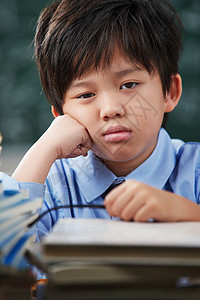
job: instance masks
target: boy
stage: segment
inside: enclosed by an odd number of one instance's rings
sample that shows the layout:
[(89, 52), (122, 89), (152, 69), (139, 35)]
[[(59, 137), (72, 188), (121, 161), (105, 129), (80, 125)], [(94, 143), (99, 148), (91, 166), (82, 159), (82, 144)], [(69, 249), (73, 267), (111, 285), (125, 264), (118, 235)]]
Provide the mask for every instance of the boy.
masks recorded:
[(64, 0), (55, 2), (45, 9), (39, 19), (35, 40), (36, 56), (43, 88), (52, 106), (52, 112), (55, 118), (48, 129), (27, 153), (12, 176), (18, 183), (19, 187), (28, 188), (31, 194), (38, 196), (44, 194), (43, 210), (64, 205), (94, 205), (105, 204), (106, 211), (90, 207), (82, 208), (60, 209), (50, 212), (41, 219), (37, 227), (38, 239), (49, 231), (58, 219), (66, 217), (107, 218), (117, 217), (124, 220), (145, 221), (152, 219), (159, 221), (200, 221), (200, 145), (196, 143), (185, 143), (179, 140), (171, 140), (166, 131), (162, 127), (163, 120), (178, 104), (182, 91), (181, 78), (178, 72), (178, 62), (181, 50), (181, 24), (175, 11), (166, 0)]

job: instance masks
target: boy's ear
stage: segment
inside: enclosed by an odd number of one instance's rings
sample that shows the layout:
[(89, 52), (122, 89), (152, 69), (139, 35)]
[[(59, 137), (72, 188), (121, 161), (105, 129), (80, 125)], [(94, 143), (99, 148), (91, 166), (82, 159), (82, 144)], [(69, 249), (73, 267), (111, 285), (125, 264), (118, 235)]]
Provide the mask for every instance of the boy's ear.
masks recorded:
[(182, 93), (182, 81), (181, 77), (178, 73), (174, 75), (172, 75), (171, 85), (169, 90), (165, 97), (165, 113), (171, 112), (178, 104)]
[(54, 117), (55, 118), (59, 116), (60, 115), (56, 110), (54, 106), (51, 106), (51, 110), (52, 114)]

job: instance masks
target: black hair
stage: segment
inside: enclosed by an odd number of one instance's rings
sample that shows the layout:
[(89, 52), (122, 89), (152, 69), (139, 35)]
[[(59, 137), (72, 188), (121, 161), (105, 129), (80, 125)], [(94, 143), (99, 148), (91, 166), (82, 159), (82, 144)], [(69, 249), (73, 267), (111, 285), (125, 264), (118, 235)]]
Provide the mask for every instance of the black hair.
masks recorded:
[(149, 73), (157, 71), (160, 77), (164, 94), (168, 93), (171, 82), (171, 75), (178, 73), (178, 64), (182, 48), (182, 39), (181, 34), (182, 28), (182, 24), (173, 6), (167, 0), (63, 0), (54, 2), (44, 10), (40, 16), (35, 37), (35, 54), (39, 69), (42, 85), (47, 98), (59, 114), (63, 114), (62, 108), (63, 104), (63, 97), (73, 80), (78, 78), (90, 70), (97, 69), (103, 65), (106, 69), (110, 66), (114, 53), (115, 46), (119, 47), (120, 51), (134, 63), (145, 68)]

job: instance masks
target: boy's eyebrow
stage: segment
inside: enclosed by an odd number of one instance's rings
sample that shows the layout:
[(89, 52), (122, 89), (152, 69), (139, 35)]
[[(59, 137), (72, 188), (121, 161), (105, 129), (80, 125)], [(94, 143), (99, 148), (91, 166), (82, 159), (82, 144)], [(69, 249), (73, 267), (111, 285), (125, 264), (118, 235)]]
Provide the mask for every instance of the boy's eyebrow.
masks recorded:
[[(133, 66), (133, 67), (126, 69), (118, 71), (111, 72), (112, 76), (116, 77), (120, 77), (119, 78), (128, 74), (138, 71), (142, 71), (143, 70), (137, 67), (138, 66)], [(83, 80), (84, 81), (75, 82), (71, 84), (70, 88), (82, 87), (82, 86), (86, 87), (91, 85), (92, 83), (91, 81)]]
[(71, 84), (70, 88), (83, 87), (81, 86), (87, 87), (88, 85), (88, 87), (93, 83), (90, 81), (79, 81), (81, 82), (76, 82)]
[(133, 67), (123, 70), (115, 72), (112, 72), (112, 75), (118, 77), (119, 77), (132, 73), (137, 71), (141, 71), (143, 69), (138, 68), (137, 66), (133, 66)]

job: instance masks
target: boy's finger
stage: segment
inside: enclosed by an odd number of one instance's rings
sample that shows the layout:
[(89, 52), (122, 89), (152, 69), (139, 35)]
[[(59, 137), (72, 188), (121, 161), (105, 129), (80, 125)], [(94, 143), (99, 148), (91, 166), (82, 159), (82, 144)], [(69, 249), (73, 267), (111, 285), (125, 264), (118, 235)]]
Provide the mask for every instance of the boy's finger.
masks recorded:
[(125, 184), (125, 182), (123, 182), (123, 183), (114, 188), (107, 194), (104, 200), (104, 204), (107, 204), (112, 202), (119, 197), (119, 194), (124, 193), (125, 189), (126, 189)]
[(132, 180), (127, 180), (119, 185), (109, 192), (107, 196), (105, 198), (105, 203), (114, 201), (114, 199), (118, 198), (119, 194), (127, 192), (131, 192), (133, 196), (136, 192), (137, 186), (138, 186), (136, 181)]
[(115, 199), (116, 200), (110, 203), (110, 201), (107, 206), (106, 204), (106, 208), (110, 215), (114, 216), (121, 217), (121, 214), (124, 209), (132, 199), (133, 198), (131, 194), (130, 193), (126, 193), (126, 191), (124, 192), (117, 196), (119, 197)]
[(135, 220), (135, 217), (137, 214), (142, 208), (145, 204), (143, 200), (144, 199), (142, 199), (136, 195), (134, 200), (132, 197), (132, 201), (129, 201), (128, 203), (121, 212), (121, 213), (120, 217), (124, 220), (128, 221), (131, 220)]
[(147, 222), (152, 219), (153, 221), (154, 216), (153, 216), (151, 211), (150, 211), (148, 206), (147, 205), (143, 205), (135, 214), (134, 219), (136, 222)]

